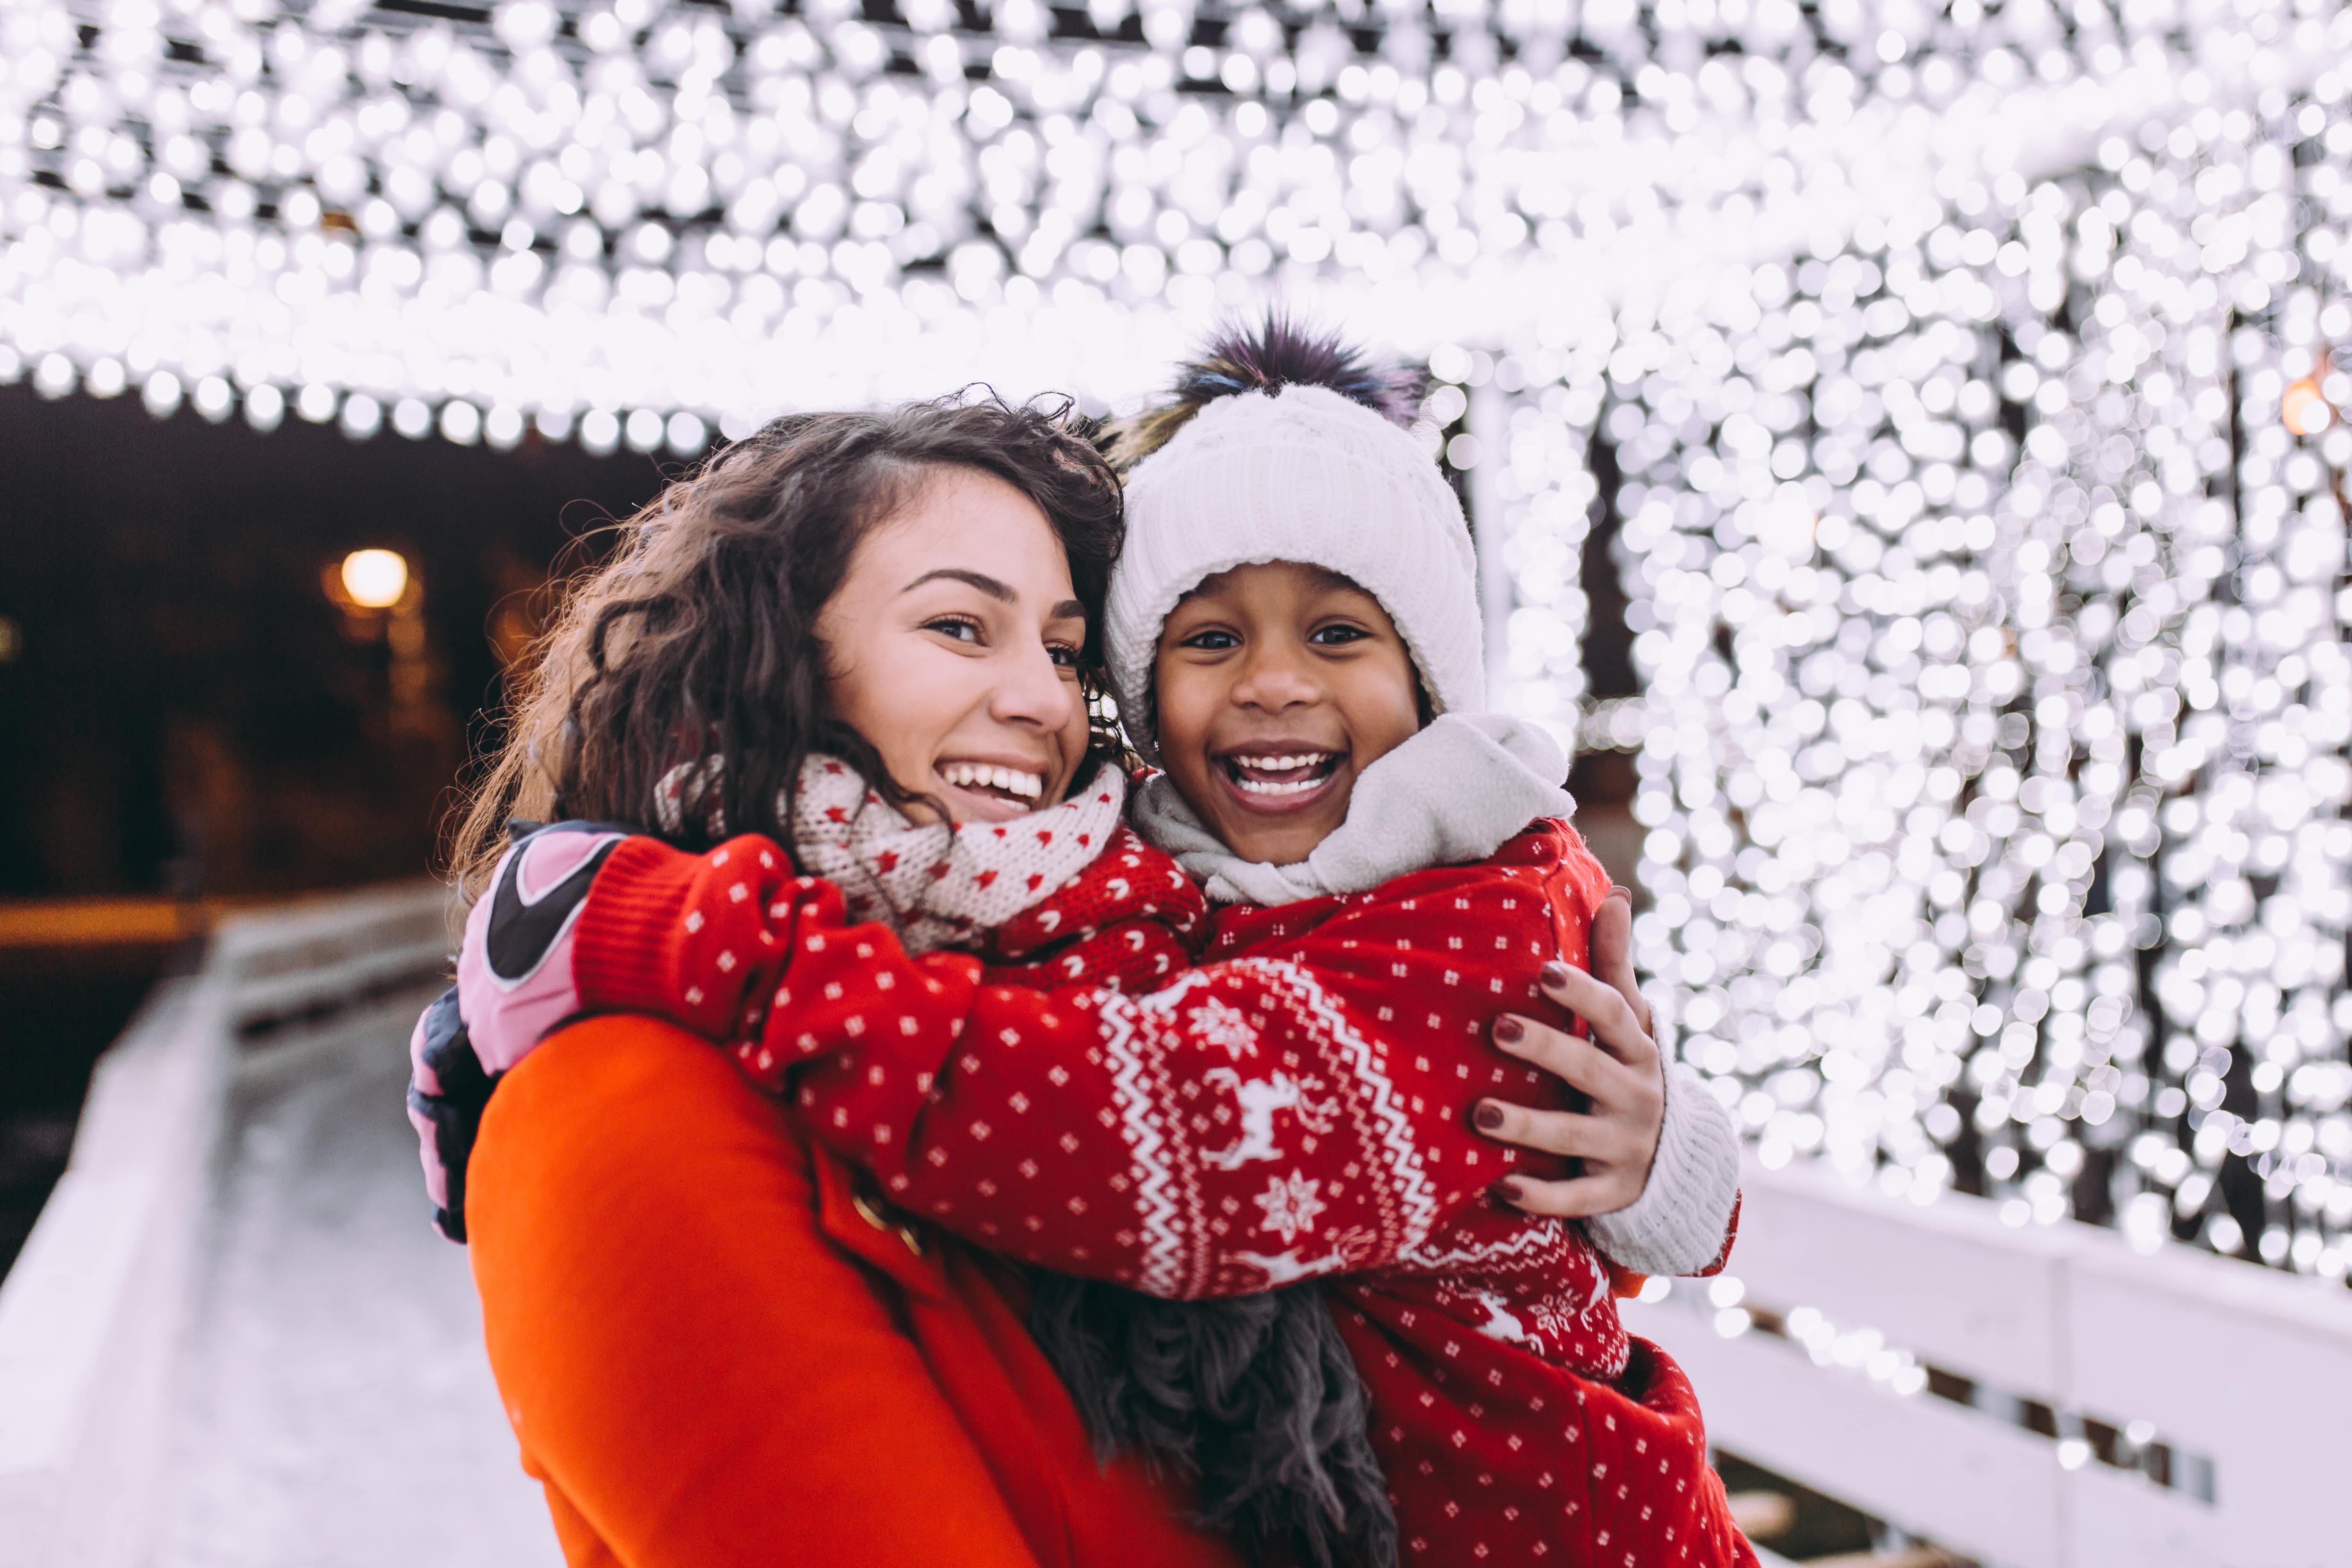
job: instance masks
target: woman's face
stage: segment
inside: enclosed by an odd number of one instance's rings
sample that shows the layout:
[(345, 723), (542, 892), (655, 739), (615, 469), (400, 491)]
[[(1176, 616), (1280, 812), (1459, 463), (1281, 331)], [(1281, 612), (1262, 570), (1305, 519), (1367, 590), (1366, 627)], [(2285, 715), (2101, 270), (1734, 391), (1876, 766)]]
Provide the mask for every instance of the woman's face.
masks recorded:
[(1242, 859), (1282, 865), (1300, 862), (1346, 819), (1354, 783), (1364, 768), (1414, 733), (1421, 724), (1418, 690), (1409, 653), (1380, 601), (1345, 577), (1298, 562), (1246, 565), (1210, 578), (1180, 601), (1162, 627), (1154, 668), (1157, 739), (1164, 764), (1178, 790), (1213, 832)]
[(872, 744), (900, 789), (940, 800), (957, 822), (1003, 821), (1063, 798), (1087, 749), (1089, 727), (1076, 667), (1087, 628), (1062, 548), (1045, 515), (1025, 495), (994, 476), (953, 468), (925, 480), (908, 507), (867, 533), (817, 624), (827, 655), (827, 698), (834, 713)]

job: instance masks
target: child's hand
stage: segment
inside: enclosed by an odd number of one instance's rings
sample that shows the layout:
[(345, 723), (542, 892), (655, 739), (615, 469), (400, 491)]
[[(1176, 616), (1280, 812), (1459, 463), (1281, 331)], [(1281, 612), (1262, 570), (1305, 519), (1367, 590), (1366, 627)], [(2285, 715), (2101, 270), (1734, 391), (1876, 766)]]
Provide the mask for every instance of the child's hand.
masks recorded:
[(1633, 986), (1630, 960), (1630, 898), (1614, 888), (1595, 916), (1591, 941), (1593, 975), (1557, 963), (1547, 966), (1539, 980), (1545, 993), (1587, 1022), (1593, 1039), (1584, 1040), (1521, 1015), (1504, 1014), (1492, 1027), (1497, 1047), (1561, 1078), (1589, 1098), (1586, 1113), (1536, 1110), (1489, 1100), (1480, 1102), (1473, 1116), (1478, 1130), (1498, 1141), (1580, 1159), (1582, 1174), (1555, 1182), (1515, 1176), (1496, 1183), (1496, 1196), (1528, 1213), (1575, 1218), (1610, 1213), (1633, 1204), (1646, 1185), (1664, 1121), (1664, 1082), (1659, 1051), (1647, 1031), (1649, 1012)]
[(468, 915), (457, 965), (457, 994), (474, 1053), (493, 1076), (513, 1067), (545, 1034), (581, 1009), (572, 960), (572, 942), (580, 910), (606, 859), (626, 836), (625, 831), (589, 822), (565, 821), (520, 831)]

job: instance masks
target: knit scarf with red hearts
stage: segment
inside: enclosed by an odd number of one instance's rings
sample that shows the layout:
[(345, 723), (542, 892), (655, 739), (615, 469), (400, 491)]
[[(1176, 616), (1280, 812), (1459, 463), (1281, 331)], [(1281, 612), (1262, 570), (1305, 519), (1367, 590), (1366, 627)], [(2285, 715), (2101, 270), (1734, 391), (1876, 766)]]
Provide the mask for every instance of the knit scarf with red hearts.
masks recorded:
[(841, 890), (853, 916), (890, 924), (910, 953), (971, 946), (977, 937), (1045, 899), (1102, 853), (1120, 824), (1128, 782), (1116, 766), (1102, 766), (1070, 799), (1000, 823), (916, 823), (872, 790), (856, 769), (835, 758), (811, 755), (803, 765), (790, 819), (795, 859), (803, 873), (829, 879)]

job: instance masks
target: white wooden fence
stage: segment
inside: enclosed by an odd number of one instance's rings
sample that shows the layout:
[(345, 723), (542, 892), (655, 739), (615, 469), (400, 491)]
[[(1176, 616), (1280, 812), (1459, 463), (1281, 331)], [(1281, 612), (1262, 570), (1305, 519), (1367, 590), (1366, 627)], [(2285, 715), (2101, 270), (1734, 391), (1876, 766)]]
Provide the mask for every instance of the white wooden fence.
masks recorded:
[(338, 1006), (374, 989), (424, 977), (446, 961), (445, 892), (425, 883), (303, 903), (223, 923), (197, 975), (166, 982), (97, 1067), (66, 1170), (0, 1291), (0, 1568), (138, 1568), (152, 1548), (174, 1378), (200, 1271), (222, 1105), (240, 1030), (250, 1023)]
[[(1927, 1207), (1845, 1185), (1821, 1167), (1767, 1172), (1750, 1163), (1732, 1285), (1677, 1281), (1666, 1300), (1628, 1310), (1635, 1331), (1665, 1345), (1694, 1378), (1715, 1444), (1937, 1542), (2002, 1568), (2323, 1568), (2352, 1562), (2352, 1291), (2173, 1246), (2143, 1257), (2114, 1232), (2081, 1224), (2010, 1228), (1985, 1201), (1951, 1195)], [(2172, 1456), (2170, 1486), (2096, 1452), (2099, 1427), (2125, 1429)], [(1865, 1354), (1875, 1351), (1882, 1375), (1909, 1357), (1985, 1389), (1970, 1406), (1927, 1391), (1895, 1393), (1918, 1374), (1871, 1376)], [(2016, 1417), (2027, 1400), (2055, 1414), (2054, 1436), (2030, 1429)], [(1790, 1333), (1759, 1327), (1793, 1317), (1828, 1354), (1827, 1365)]]

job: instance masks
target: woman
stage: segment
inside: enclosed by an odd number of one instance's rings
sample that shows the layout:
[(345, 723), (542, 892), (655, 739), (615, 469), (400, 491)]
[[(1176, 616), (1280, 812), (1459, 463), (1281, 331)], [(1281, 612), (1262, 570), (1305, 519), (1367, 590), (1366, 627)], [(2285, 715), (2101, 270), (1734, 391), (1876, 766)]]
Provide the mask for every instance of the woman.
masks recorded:
[[(485, 1118), (469, 1208), (494, 1365), (574, 1562), (902, 1561), (1221, 1561), (1222, 1547), (1175, 1522), (1185, 1499), (1118, 1465), (1097, 1473), (1067, 1400), (1019, 1327), (1020, 1284), (977, 1254), (886, 1231), (839, 1166), (818, 1161), (716, 1054), (640, 1020), (600, 1019), (568, 1030), (514, 1069)], [(999, 822), (1083, 777), (1086, 706), (1075, 678), (1089, 633), (1072, 608), (1097, 604), (1115, 536), (1116, 497), (1089, 452), (1039, 415), (982, 405), (780, 423), (648, 511), (621, 558), (573, 601), (507, 758), (475, 814), (469, 843), (482, 852), (506, 812), (633, 818), (668, 779), (682, 823), (723, 819), (790, 841), (774, 801), (812, 748), (851, 758), (910, 814)], [(568, 931), (510, 974), (527, 985)], [(787, 1477), (803, 1507), (760, 1493)], [(911, 680), (909, 660), (963, 679)]]
[[(470, 1234), (492, 1363), (524, 1453), (572, 1563), (933, 1563), (1076, 1564), (1132, 1552), (1153, 1563), (1223, 1564), (1223, 1545), (1183, 1525), (1184, 1500), (1129, 1465), (1098, 1469), (1067, 1399), (1022, 1328), (1017, 1282), (982, 1254), (915, 1240), (868, 1220), (880, 1210), (707, 1046), (643, 1019), (603, 1019), (571, 1028), (509, 1072), (487, 1109), (468, 1191), (443, 1195)], [(731, 757), (686, 790), (681, 808), (791, 836), (773, 802), (812, 750), (845, 758), (914, 810), (987, 821), (1062, 795), (1092, 758), (1081, 667), (1119, 532), (1116, 482), (1061, 417), (987, 402), (779, 420), (628, 524), (620, 553), (573, 596), (460, 843), (463, 864), (494, 855), (509, 814), (634, 819), (678, 762)], [(420, 1062), (420, 1089), (461, 1092)], [(514, 977), (541, 973), (563, 931)]]

